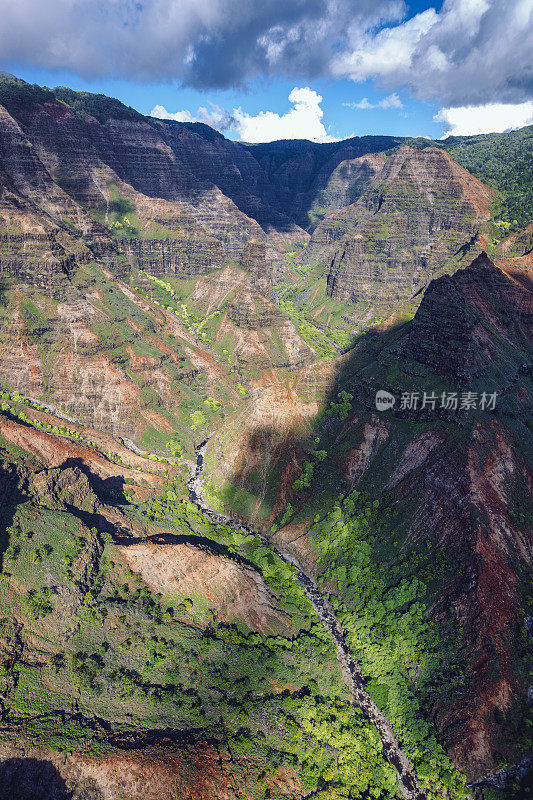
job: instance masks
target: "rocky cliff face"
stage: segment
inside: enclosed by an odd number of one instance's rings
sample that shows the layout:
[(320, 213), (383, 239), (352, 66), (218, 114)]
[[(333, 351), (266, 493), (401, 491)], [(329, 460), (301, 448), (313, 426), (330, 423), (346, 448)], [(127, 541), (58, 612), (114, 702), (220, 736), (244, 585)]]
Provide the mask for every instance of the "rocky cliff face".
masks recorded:
[(349, 139), (338, 143), (319, 144), (302, 140), (292, 140), (245, 146), (259, 164), (266, 178), (263, 191), (266, 200), (307, 230), (312, 230), (325, 215), (354, 201), (363, 191), (373, 173), (373, 168), (380, 160), (373, 154), (396, 147), (402, 142), (399, 137), (367, 136)]
[(435, 148), (420, 150), (403, 147), (386, 161), (371, 185), (355, 205), (322, 222), (313, 236), (310, 255), (321, 245), (335, 245), (327, 271), (328, 294), (338, 300), (355, 303), (366, 302), (384, 305), (411, 298), (422, 288), (430, 277), (473, 247), (481, 223), (490, 217), (490, 203), (494, 193), (463, 170), (445, 153)]
[[(498, 382), (498, 371), (514, 369), (514, 376), (508, 375), (510, 381), (518, 380), (520, 375), (526, 373), (523, 344), (533, 339), (533, 295), (521, 281), (496, 268), (484, 252), (466, 269), (460, 270), (451, 277), (444, 276), (433, 282), (411, 324), (401, 355), (421, 362), (433, 373), (462, 386), (485, 381), (486, 391)], [(491, 335), (486, 332), (489, 325)]]
[[(71, 223), (80, 228), (72, 216), (84, 216), (83, 208), (109, 226), (111, 212), (120, 211), (121, 183), (127, 194), (132, 190), (145, 198), (158, 198), (167, 202), (167, 217), (185, 213), (205, 237), (213, 236), (221, 244), (225, 258), (237, 258), (252, 232), (256, 237), (265, 238), (270, 232), (291, 237), (305, 235), (291, 220), (261, 201), (261, 170), (247, 151), (216, 134), (207, 137), (185, 125), (173, 125), (134, 114), (96, 119), (89, 114), (77, 114), (50, 92), (47, 101), (10, 105), (13, 115), (2, 107), (2, 135), (9, 140), (2, 152), (6, 184), (14, 183), (21, 194), (29, 198), (40, 185), (38, 203), (46, 194), (49, 210), (61, 225), (65, 224), (65, 214), (53, 207), (67, 196)], [(141, 203), (134, 203), (137, 219), (125, 227), (130, 234), (137, 224), (147, 219), (156, 226), (161, 222)], [(166, 226), (166, 238), (172, 238), (172, 224)], [(158, 235), (145, 230), (144, 235), (150, 239)], [(190, 248), (195, 237), (189, 234), (187, 241)]]
[[(528, 682), (523, 671), (528, 645), (523, 619), (530, 612), (526, 588), (533, 561), (533, 546), (526, 508), (533, 486), (531, 430), (527, 427), (533, 395), (529, 367), (533, 343), (531, 275), (531, 257), (525, 256), (509, 275), (482, 254), (468, 267), (431, 283), (413, 320), (401, 326), (375, 330), (335, 364), (310, 366), (297, 375), (283, 402), (273, 400), (275, 387), (258, 386), (249, 410), (242, 414), (236, 427), (215, 437), (207, 464), (220, 481), (233, 483), (256, 495), (256, 526), (266, 517), (265, 531), (290, 503), (296, 524), (289, 524), (275, 535), (312, 569), (318, 557), (306, 532), (316, 511), (332, 504), (333, 487), (361, 491), (385, 506), (380, 537), (400, 545), (405, 557), (417, 558), (417, 575), (426, 570), (433, 583), (429, 604), (434, 622), (451, 637), (462, 672), (442, 682), (430, 710), (440, 736), (456, 764), (473, 776), (492, 770), (501, 758), (519, 761), (528, 705)], [(337, 403), (340, 389), (353, 397), (341, 418), (332, 412), (313, 421), (316, 411), (309, 399)], [(294, 486), (304, 460), (313, 461), (313, 449), (324, 449), (324, 460), (315, 466), (308, 490), (297, 491)], [(376, 412), (375, 394), (385, 388), (397, 398), (393, 410)], [(443, 408), (441, 393), (457, 396), (457, 407)], [(276, 474), (276, 482), (258, 486), (257, 475)], [(461, 397), (470, 391), (475, 403), (461, 411)], [(291, 408), (292, 418), (268, 418), (277, 410)], [(417, 397), (415, 404), (401, 403), (403, 395)], [(494, 408), (487, 408), (488, 395), (496, 393)], [(436, 401), (423, 407), (424, 392)]]
[[(464, 629), (463, 644), (465, 659), (472, 667), (463, 696), (443, 698), (434, 711), (436, 721), (457, 762), (473, 772), (491, 769), (503, 752), (516, 759), (507, 731), (527, 710), (527, 682), (517, 666), (517, 656), (524, 644), (523, 615), (529, 613), (522, 589), (533, 564), (533, 543), (523, 505), (533, 488), (531, 432), (526, 428), (533, 396), (528, 367), (533, 340), (533, 295), (530, 288), (501, 271), (483, 253), (467, 268), (432, 283), (397, 352), (409, 371), (418, 364), (445, 382), (447, 387), (473, 391), (477, 400), (484, 393), (497, 392), (497, 404), (492, 414), (472, 414), (456, 421), (462, 431), (457, 435), (452, 423), (428, 419), (430, 429), (413, 440), (399, 460), (387, 485), (399, 498), (419, 493), (423, 503), (409, 527), (411, 537), (423, 536), (425, 530), (435, 531), (438, 547), (449, 553), (456, 552), (461, 573), (450, 574), (442, 595), (453, 604), (453, 619)], [(424, 388), (433, 378), (420, 377)]]
[[(34, 92), (20, 81), (4, 92), (0, 123), (2, 141), (0, 182), (4, 195), (4, 242), (9, 234), (12, 245), (5, 248), (4, 271), (22, 260), (46, 274), (50, 261), (68, 270), (74, 254), (77, 258), (104, 257), (119, 273), (124, 262), (148, 267), (159, 275), (166, 271), (197, 275), (242, 257), (250, 241), (257, 240), (266, 247), (260, 289), (267, 293), (284, 275), (283, 252), (285, 247), (304, 243), (316, 225), (307, 257), (327, 267), (328, 291), (333, 298), (351, 303), (370, 299), (378, 304), (413, 295), (427, 282), (427, 278), (471, 243), (487, 213), (492, 195), (440, 150), (403, 148), (387, 159), (379, 152), (399, 146), (400, 140), (393, 137), (364, 137), (326, 146), (302, 142), (249, 146), (232, 143), (207, 127), (149, 119), (107, 98), (93, 99), (64, 90)], [(16, 203), (28, 213), (37, 212), (53, 230), (54, 241), (45, 248), (37, 238), (33, 250), (27, 241), (23, 251), (16, 247), (17, 226), (9, 193), (15, 191)]]

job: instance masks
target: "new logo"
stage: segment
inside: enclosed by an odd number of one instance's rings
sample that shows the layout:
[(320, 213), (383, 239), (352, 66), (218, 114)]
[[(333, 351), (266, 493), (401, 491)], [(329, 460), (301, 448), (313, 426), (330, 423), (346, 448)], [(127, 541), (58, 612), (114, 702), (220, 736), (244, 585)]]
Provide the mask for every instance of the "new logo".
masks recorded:
[(388, 392), (384, 390), (379, 390), (376, 394), (375, 400), (375, 404), (378, 411), (385, 411), (394, 406), (396, 399), (393, 395)]

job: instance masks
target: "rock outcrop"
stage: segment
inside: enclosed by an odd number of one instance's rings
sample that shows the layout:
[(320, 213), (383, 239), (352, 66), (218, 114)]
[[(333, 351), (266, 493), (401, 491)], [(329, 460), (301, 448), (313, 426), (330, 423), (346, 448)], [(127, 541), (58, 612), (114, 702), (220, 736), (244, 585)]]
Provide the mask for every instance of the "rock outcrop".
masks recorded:
[[(482, 252), (470, 266), (455, 273), (452, 277), (444, 276), (431, 283), (411, 324), (401, 355), (421, 362), (435, 374), (456, 382), (459, 387), (483, 381), (487, 391), (496, 384), (501, 370), (508, 369), (510, 381), (516, 379), (518, 370), (525, 369), (523, 343), (533, 339), (533, 295), (519, 280), (511, 279)], [(487, 325), (497, 336), (487, 334)], [(516, 374), (511, 377), (512, 368)]]
[(287, 632), (290, 628), (290, 621), (277, 607), (276, 601), (262, 577), (247, 565), (222, 554), (210, 552), (208, 548), (186, 543), (163, 543), (145, 542), (120, 548), (133, 572), (140, 574), (144, 582), (155, 593), (160, 592), (168, 597), (184, 597), (202, 595), (218, 621), (229, 621), (240, 620), (250, 628), (266, 634), (273, 632)]
[(429, 279), (474, 246), (481, 223), (490, 218), (490, 203), (494, 193), (462, 169), (444, 152), (436, 148), (418, 149), (403, 147), (388, 159), (370, 186), (356, 204), (336, 213), (322, 222), (313, 235), (309, 256), (313, 255), (320, 246), (327, 245), (331, 253), (327, 274), (328, 294), (336, 300), (353, 303), (369, 303), (385, 305), (411, 298), (422, 289)]
[(90, 513), (95, 513), (99, 504), (98, 499), (91, 488), (87, 476), (77, 467), (64, 468), (66, 469), (57, 468), (41, 470), (32, 476), (30, 490), (38, 505), (59, 510), (67, 510), (71, 507)]

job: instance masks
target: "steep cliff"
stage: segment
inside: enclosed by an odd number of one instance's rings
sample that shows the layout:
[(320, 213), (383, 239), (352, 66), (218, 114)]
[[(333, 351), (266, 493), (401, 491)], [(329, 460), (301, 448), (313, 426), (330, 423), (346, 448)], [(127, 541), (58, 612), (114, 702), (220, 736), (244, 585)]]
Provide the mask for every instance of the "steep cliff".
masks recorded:
[(327, 292), (335, 299), (355, 303), (369, 303), (386, 307), (401, 300), (410, 299), (422, 289), (430, 276), (457, 262), (465, 252), (472, 252), (481, 223), (490, 218), (490, 203), (494, 193), (462, 169), (445, 153), (435, 148), (420, 150), (404, 147), (388, 158), (372, 184), (354, 206), (336, 213), (331, 220), (325, 219), (314, 233), (309, 250), (310, 258), (320, 245), (334, 245), (327, 270)]
[(232, 142), (206, 126), (146, 118), (111, 98), (74, 92), (63, 87), (53, 90), (41, 89), (4, 75), (0, 81), (1, 173), (0, 271), (2, 275), (40, 285), (51, 297), (64, 298), (67, 280), (74, 267), (94, 259), (105, 263), (114, 275), (125, 278), (132, 266), (161, 277), (166, 274), (189, 276), (207, 274), (235, 260), (252, 269), (253, 286), (271, 300), (280, 285), (306, 275), (295, 303), (310, 326), (358, 333), (391, 313), (393, 304), (401, 303), (404, 315), (414, 312), (430, 277), (455, 269), (478, 252), (482, 226), (490, 217), (490, 206), (495, 195), (451, 160), (441, 144), (416, 140), (409, 146), (399, 137), (362, 137), (323, 145), (294, 141), (251, 146)]
[[(276, 532), (273, 536), (318, 574), (349, 609), (371, 586), (354, 588), (349, 574), (357, 574), (361, 544), (345, 521), (344, 540), (338, 540), (343, 496), (352, 491), (371, 502), (361, 513), (377, 508), (367, 546), (372, 554), (370, 571), (378, 570), (377, 595), (398, 582), (398, 558), (404, 566), (403, 579), (410, 575), (425, 583), (418, 597), (440, 634), (439, 655), (445, 673), (432, 681), (421, 657), (417, 679), (407, 680), (418, 705), (434, 720), (440, 739), (457, 764), (472, 777), (491, 770), (502, 759), (516, 762), (528, 747), (528, 687), (526, 664), (530, 647), (524, 617), (532, 613), (527, 585), (533, 564), (533, 545), (527, 500), (533, 488), (533, 441), (528, 424), (533, 394), (529, 367), (533, 345), (533, 304), (530, 256), (510, 275), (481, 254), (469, 267), (432, 281), (412, 322), (375, 329), (335, 364), (310, 366), (297, 375), (285, 398), (288, 415), (284, 420), (269, 416), (268, 409), (286, 407), (273, 399), (273, 387), (257, 387), (249, 410), (240, 416), (238, 427), (216, 435), (208, 462), (225, 503), (242, 514), (244, 497), (248, 494), (247, 513), (254, 512), (254, 524)], [(378, 412), (375, 402), (377, 390), (386, 390), (396, 399), (391, 409)], [(373, 648), (378, 646), (377, 640), (367, 652), (360, 640), (358, 653), (372, 674)], [(384, 676), (382, 659), (380, 683), (393, 687), (397, 678)], [(331, 529), (323, 513), (334, 504)]]

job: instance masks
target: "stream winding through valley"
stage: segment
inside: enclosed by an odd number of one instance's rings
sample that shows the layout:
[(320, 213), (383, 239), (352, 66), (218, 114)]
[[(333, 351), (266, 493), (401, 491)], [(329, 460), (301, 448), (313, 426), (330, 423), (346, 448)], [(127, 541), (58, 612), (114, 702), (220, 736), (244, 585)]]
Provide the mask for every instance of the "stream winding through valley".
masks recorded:
[(190, 500), (209, 518), (217, 524), (229, 525), (241, 533), (254, 536), (276, 553), (280, 558), (294, 568), (296, 575), (335, 647), (343, 677), (351, 692), (353, 703), (358, 706), (380, 735), (385, 759), (396, 768), (403, 797), (407, 800), (426, 800), (426, 795), (418, 784), (415, 771), (407, 756), (402, 750), (389, 722), (374, 702), (364, 687), (364, 680), (359, 664), (352, 656), (346, 643), (342, 627), (327, 599), (322, 595), (314, 581), (306, 574), (294, 556), (275, 545), (264, 536), (229, 516), (221, 514), (210, 507), (205, 500), (202, 477), (204, 469), (204, 456), (210, 436), (196, 447), (196, 463), (192, 470), (188, 485)]
[[(296, 558), (291, 554), (275, 545), (263, 535), (231, 517), (217, 512), (208, 505), (204, 496), (202, 476), (204, 471), (204, 454), (211, 436), (209, 436), (195, 448), (196, 457), (187, 486), (190, 499), (213, 523), (229, 525), (243, 534), (255, 536), (295, 570), (296, 575), (335, 647), (338, 660), (344, 680), (350, 690), (353, 703), (357, 705), (371, 724), (375, 727), (381, 739), (384, 758), (397, 770), (400, 789), (405, 800), (427, 800), (427, 796), (418, 784), (415, 771), (409, 759), (400, 747), (398, 740), (387, 719), (364, 688), (364, 680), (359, 663), (353, 657), (346, 643), (343, 629), (331, 605), (321, 592), (316, 584), (304, 571)], [(141, 455), (147, 452), (136, 447), (129, 439), (117, 437), (128, 450)], [(60, 414), (55, 407), (40, 403), (61, 419), (78, 424), (76, 420)]]

